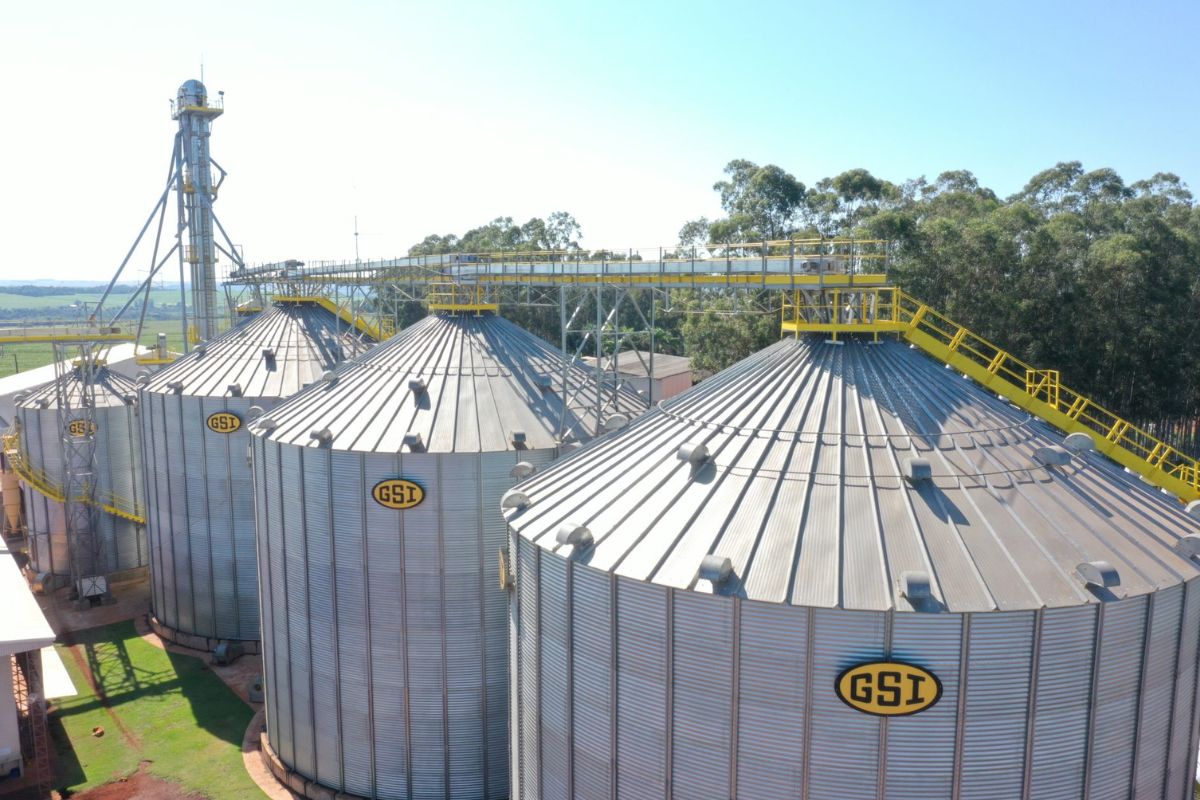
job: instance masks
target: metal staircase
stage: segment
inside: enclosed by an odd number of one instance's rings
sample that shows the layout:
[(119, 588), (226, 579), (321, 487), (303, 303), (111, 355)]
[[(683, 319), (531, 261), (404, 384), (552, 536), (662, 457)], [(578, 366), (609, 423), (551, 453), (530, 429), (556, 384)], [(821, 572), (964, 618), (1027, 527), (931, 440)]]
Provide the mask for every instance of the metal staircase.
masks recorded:
[(817, 291), (801, 290), (786, 293), (781, 314), (783, 333), (825, 333), (835, 339), (842, 334), (895, 334), (1035, 416), (1068, 433), (1083, 432), (1091, 437), (1100, 453), (1187, 502), (1200, 499), (1200, 463), (1060, 382), (1059, 371), (1034, 368), (892, 285)]

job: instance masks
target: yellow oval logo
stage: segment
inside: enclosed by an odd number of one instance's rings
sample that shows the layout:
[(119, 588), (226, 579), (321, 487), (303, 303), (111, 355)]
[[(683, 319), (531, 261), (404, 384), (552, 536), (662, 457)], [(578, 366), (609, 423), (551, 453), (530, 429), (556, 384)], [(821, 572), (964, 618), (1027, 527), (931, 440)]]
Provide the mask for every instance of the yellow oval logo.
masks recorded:
[(860, 664), (846, 669), (838, 677), (836, 683), (836, 695), (849, 706), (864, 713), (881, 716), (900, 716), (918, 713), (936, 704), (942, 693), (942, 683), (933, 673), (915, 665), (894, 661), (882, 661)]
[(423, 501), (425, 494), (421, 486), (411, 481), (403, 479), (385, 479), (375, 485), (372, 491), (372, 495), (376, 502), (385, 507), (400, 510), (412, 508), (418, 505)]
[(70, 436), (80, 437), (88, 435), (94, 435), (96, 432), (96, 425), (86, 420), (73, 420), (68, 423), (68, 432)]
[(211, 414), (206, 421), (206, 426), (215, 433), (230, 434), (240, 429), (242, 425), (241, 419), (235, 414), (230, 412), (222, 411)]

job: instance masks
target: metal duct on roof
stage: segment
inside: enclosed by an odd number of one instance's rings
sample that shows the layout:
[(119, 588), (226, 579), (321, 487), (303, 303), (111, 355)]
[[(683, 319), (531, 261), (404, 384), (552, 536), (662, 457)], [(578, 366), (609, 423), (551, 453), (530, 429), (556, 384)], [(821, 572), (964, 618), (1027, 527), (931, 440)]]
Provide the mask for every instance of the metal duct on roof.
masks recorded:
[(249, 440), (248, 426), (254, 416), (315, 381), (337, 364), (341, 352), (362, 353), (367, 347), (335, 315), (312, 303), (274, 307), (246, 320), (224, 334), (207, 342), (203, 355), (195, 351), (154, 375), (142, 387), (142, 430), (147, 471), (148, 530), (151, 544), (152, 612), (160, 631), (196, 646), (209, 647), (206, 641), (259, 639), (258, 594), (251, 471), (246, 456)]
[[(1177, 504), (1086, 447), (1063, 459), (1060, 436), (904, 345), (848, 342), (840, 348), (789, 338), (741, 362), (597, 443), (518, 484), (524, 501), (505, 512), (512, 538), (511, 650), (514, 658), (513, 799), (528, 800), (575, 796), (808, 798), (1072, 798), (1090, 796), (1191, 798), (1197, 747), (1197, 650), (1200, 643), (1200, 565), (1193, 558), (1198, 522)], [(565, 524), (590, 530), (592, 541), (583, 560), (559, 532)], [(699, 471), (689, 457), (703, 445), (708, 455)]]

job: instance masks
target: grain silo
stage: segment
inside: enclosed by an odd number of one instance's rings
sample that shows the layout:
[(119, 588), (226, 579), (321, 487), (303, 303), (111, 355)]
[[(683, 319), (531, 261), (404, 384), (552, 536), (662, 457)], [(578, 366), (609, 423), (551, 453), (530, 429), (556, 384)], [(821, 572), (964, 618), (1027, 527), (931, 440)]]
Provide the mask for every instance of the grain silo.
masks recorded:
[(1067, 438), (904, 345), (788, 339), (744, 360), (594, 446), (520, 484), (506, 500), (514, 584), (511, 605), (517, 716), (513, 722), (514, 798), (716, 798), (839, 800), (890, 798), (1191, 798), (1197, 748), (1197, 654), (1200, 614), (1197, 523), (1176, 502), (1099, 456), (1085, 433)]
[(156, 374), (141, 379), (142, 438), (146, 475), (147, 523), (150, 545), (152, 627), (163, 637), (197, 649), (210, 650), (223, 641), (239, 642), (252, 652), (259, 637), (258, 594), (254, 536), (254, 515), (247, 424), (252, 407), (268, 409), (316, 380), (335, 365), (365, 349), (344, 321), (317, 303), (299, 302), (278, 305), (242, 322)]
[[(147, 550), (143, 525), (133, 519), (141, 512), (143, 497), (136, 384), (131, 380), (101, 364), (91, 375), (95, 448), (94, 477), (94, 500), (103, 507), (93, 517), (100, 561), (90, 567), (111, 581), (147, 566)], [(53, 380), (26, 393), (16, 403), (15, 414), (24, 469), (39, 485), (24, 481), (24, 501), (31, 570), (41, 576), (41, 585), (47, 588), (67, 583), (71, 577), (71, 549), (62, 502), (45, 494), (38, 487), (63, 487), (64, 434), (58, 408), (58, 387)], [(65, 374), (68, 408), (78, 408), (83, 404), (85, 391), (78, 367)]]
[(508, 728), (507, 597), (497, 584), (497, 560), (506, 538), (499, 500), (516, 481), (603, 429), (618, 427), (645, 406), (634, 394), (598, 391), (591, 371), (567, 364), (557, 349), (498, 316), (430, 316), (252, 424), (263, 609), (263, 642), (269, 758), (274, 771), (298, 792), (325, 798), (333, 791), (370, 798), (508, 798)]

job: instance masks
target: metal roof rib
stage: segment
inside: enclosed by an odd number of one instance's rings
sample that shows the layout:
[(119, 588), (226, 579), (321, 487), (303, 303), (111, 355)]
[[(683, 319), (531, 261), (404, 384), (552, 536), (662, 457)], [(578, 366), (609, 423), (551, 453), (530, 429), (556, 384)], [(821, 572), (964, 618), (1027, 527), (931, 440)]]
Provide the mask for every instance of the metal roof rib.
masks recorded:
[[(1168, 499), (1095, 453), (1076, 455), (1069, 463), (1050, 467), (1035, 458), (1040, 449), (1061, 444), (1060, 435), (980, 387), (900, 342), (827, 344), (817, 339), (782, 340), (669, 401), (636, 422), (519, 484), (531, 504), (506, 512), (512, 529), (546, 549), (565, 552), (553, 534), (564, 521), (588, 527), (594, 539), (582, 561), (628, 578), (703, 592), (716, 591), (769, 602), (869, 610), (915, 610), (899, 586), (905, 573), (926, 573), (935, 605), (919, 612), (1029, 609), (1095, 603), (1100, 598), (1079, 579), (1075, 567), (1085, 561), (1108, 560), (1120, 571), (1122, 593), (1141, 594), (1195, 577), (1200, 567), (1173, 549), (1182, 537), (1196, 532), (1196, 522)], [(699, 564), (708, 554), (730, 559), (733, 574), (718, 588), (698, 575)], [(929, 460), (933, 477), (904, 479), (905, 463), (915, 457)], [(709, 457), (696, 465), (676, 457), (685, 442), (706, 447)]]

